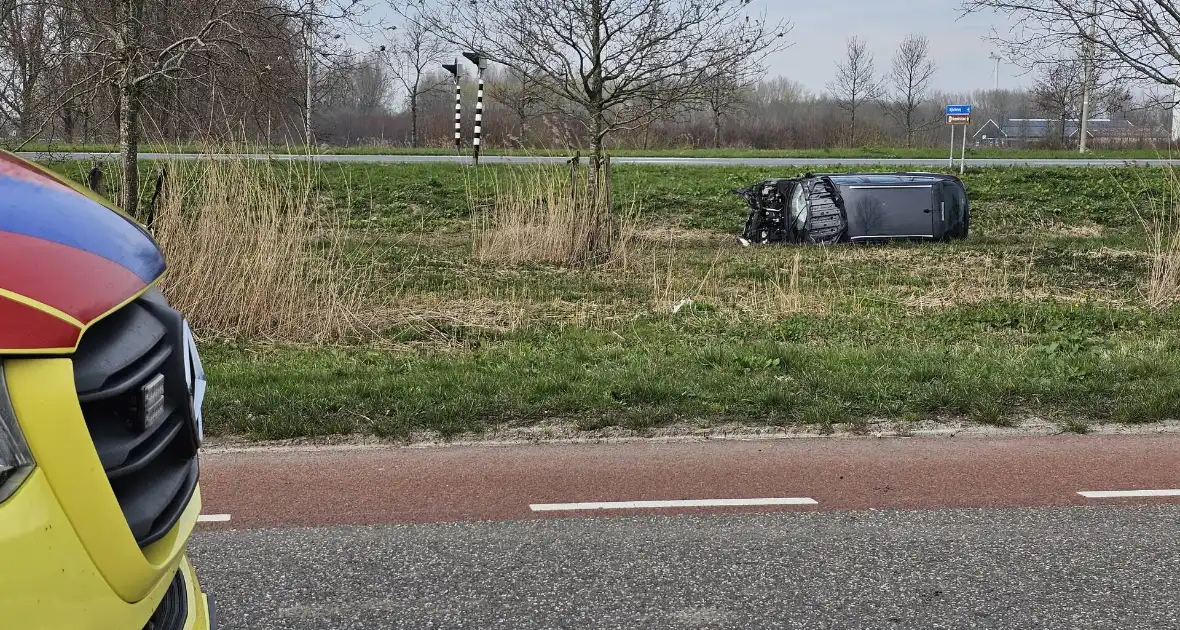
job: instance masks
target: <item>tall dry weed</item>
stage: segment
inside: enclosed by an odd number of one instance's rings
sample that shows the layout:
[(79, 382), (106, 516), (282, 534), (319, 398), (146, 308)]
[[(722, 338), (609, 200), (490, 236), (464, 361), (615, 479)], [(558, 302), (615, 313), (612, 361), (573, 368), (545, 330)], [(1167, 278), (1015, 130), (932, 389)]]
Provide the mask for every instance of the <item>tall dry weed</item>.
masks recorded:
[(345, 217), (316, 197), (314, 163), (274, 164), (246, 159), (230, 159), (169, 163), (169, 178), (151, 227), (166, 256), (168, 269), (161, 283), (163, 292), (199, 329), (215, 335), (309, 342), (329, 342), (349, 338), (358, 332), (358, 315), (365, 306), (363, 274), (349, 269), (345, 249)]
[(1180, 179), (1174, 169), (1169, 168), (1168, 188), (1163, 197), (1152, 202), (1145, 208), (1133, 203), (1145, 231), (1150, 264), (1150, 274), (1143, 284), (1143, 299), (1152, 308), (1166, 308), (1180, 300)]
[(516, 264), (528, 262), (546, 262), (580, 267), (607, 264), (627, 264), (636, 232), (635, 206), (621, 214), (610, 211), (610, 196), (605, 187), (589, 186), (583, 173), (544, 166), (534, 166), (489, 174), (490, 198), (480, 198), (478, 182), (468, 180), (469, 204), (473, 212), (474, 256), (481, 262)]

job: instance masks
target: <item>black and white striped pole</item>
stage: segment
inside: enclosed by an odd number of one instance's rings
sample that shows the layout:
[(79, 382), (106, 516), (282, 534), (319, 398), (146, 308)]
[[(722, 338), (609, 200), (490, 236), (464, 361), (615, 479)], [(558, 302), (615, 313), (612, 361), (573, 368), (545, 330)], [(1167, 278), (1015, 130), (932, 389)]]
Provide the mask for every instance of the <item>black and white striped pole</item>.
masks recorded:
[(462, 106), (462, 95), (461, 76), (457, 58), (454, 64), (444, 64), (443, 67), (454, 76), (455, 84), (455, 122), (454, 139), (456, 151), (462, 153), (462, 118), (461, 114)]
[(484, 85), (483, 72), (486, 67), (487, 63), (478, 52), (464, 52), (463, 56), (473, 63), (477, 68), (477, 87), (475, 119), (473, 135), (473, 164), (478, 165), (481, 145)]

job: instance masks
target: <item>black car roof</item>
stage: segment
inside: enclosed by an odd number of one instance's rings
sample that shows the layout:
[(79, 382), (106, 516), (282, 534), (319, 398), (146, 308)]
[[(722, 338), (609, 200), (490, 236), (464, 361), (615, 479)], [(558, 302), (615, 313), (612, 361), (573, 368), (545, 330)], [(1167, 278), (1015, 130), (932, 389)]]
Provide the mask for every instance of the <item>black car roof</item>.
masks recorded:
[(941, 181), (957, 181), (957, 177), (934, 173), (925, 173), (911, 172), (909, 173), (872, 173), (860, 174), (852, 173), (815, 175), (815, 177), (822, 177), (830, 179), (834, 184), (840, 185), (859, 184), (880, 185), (926, 183), (933, 183)]

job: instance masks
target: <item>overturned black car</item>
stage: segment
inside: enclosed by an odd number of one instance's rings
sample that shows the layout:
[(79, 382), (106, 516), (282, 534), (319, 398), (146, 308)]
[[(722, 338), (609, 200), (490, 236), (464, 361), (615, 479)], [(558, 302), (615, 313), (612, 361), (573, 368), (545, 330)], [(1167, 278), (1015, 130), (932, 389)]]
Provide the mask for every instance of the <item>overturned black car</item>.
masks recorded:
[(970, 222), (970, 212), (964, 184), (955, 176), (929, 173), (889, 173), (885, 174), (807, 174), (802, 177), (766, 180), (733, 192), (746, 200), (749, 207), (747, 222), (740, 240), (744, 245), (773, 243), (822, 244), (900, 239), (917, 240), (946, 240), (967, 238)]

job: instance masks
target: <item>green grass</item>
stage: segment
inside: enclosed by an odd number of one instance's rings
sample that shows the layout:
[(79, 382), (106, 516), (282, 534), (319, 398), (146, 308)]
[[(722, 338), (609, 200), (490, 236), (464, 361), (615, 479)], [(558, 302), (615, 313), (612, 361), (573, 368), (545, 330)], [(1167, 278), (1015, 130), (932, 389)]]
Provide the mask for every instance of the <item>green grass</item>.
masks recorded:
[[(969, 169), (964, 178), (973, 204), (989, 219), (1011, 228), (1031, 227), (1056, 221), (1076, 227), (1088, 224), (1124, 229), (1140, 227), (1134, 208), (1163, 195), (1170, 185), (1170, 176), (1164, 168), (1107, 169), (986, 167)], [(338, 205), (350, 207), (356, 219), (397, 233), (466, 230), (470, 213), (467, 197), (469, 187), (479, 199), (489, 197), (496, 181), (534, 167), (487, 165), (475, 169), (455, 164), (322, 164), (319, 189)], [(732, 232), (740, 226), (745, 211), (743, 202), (729, 191), (762, 179), (800, 174), (806, 170), (797, 168), (620, 165), (614, 168), (616, 204), (621, 208), (634, 205), (647, 223), (672, 221), (678, 227)], [(836, 172), (896, 170), (888, 167), (831, 167), (816, 170)]]
[[(615, 425), (640, 431), (682, 422), (818, 426), (867, 421), (963, 418), (990, 425), (1008, 425), (1030, 415), (1061, 421), (1064, 431), (1085, 432), (1093, 422), (1141, 422), (1180, 418), (1180, 311), (1148, 309), (1141, 295), (1150, 264), (1141, 217), (1168, 205), (1171, 175), (1165, 169), (971, 168), (964, 178), (973, 204), (973, 236), (963, 243), (819, 248), (740, 248), (731, 239), (745, 217), (742, 202), (727, 190), (766, 177), (789, 175), (795, 169), (622, 166), (615, 168), (617, 204), (639, 207), (642, 232), (626, 264), (591, 269), (481, 263), (473, 255), (467, 191), (486, 199), (496, 181), (519, 172), (520, 167), (468, 167), (446, 164), (369, 165), (324, 164), (316, 188), (327, 203), (350, 210), (358, 282), (368, 282), (372, 295), (366, 334), (333, 347), (207, 338), (203, 346), (210, 375), (209, 432), (273, 439), (360, 432), (402, 439), (423, 430), (449, 436), (496, 427), (564, 423), (587, 431)], [(687, 297), (694, 302), (673, 316), (669, 307)], [(80, 178), (80, 165), (57, 164), (61, 171)]]
[[(963, 177), (977, 215), (997, 228), (1012, 231), (1053, 225), (1060, 228), (1100, 227), (1140, 233), (1140, 222), (1135, 210), (1163, 197), (1172, 185), (1169, 169), (1154, 167), (1118, 168), (1072, 168), (971, 167)], [(480, 199), (490, 196), (496, 182), (531, 169), (548, 168), (560, 173), (564, 167), (485, 165), (475, 169), (454, 163), (387, 164), (323, 164), (318, 168), (316, 189), (338, 207), (348, 207), (359, 227), (367, 226), (395, 233), (469, 230), (468, 188)], [(646, 223), (670, 223), (683, 228), (734, 232), (744, 219), (744, 203), (729, 191), (761, 179), (801, 174), (807, 168), (617, 165), (614, 169), (616, 206), (635, 206)], [(50, 166), (82, 183), (89, 164), (58, 162)], [(850, 167), (835, 165), (812, 170), (828, 172), (897, 170), (888, 166)], [(142, 162), (141, 171), (146, 194), (154, 179), (152, 162)], [(182, 161), (169, 166), (173, 172), (186, 167)], [(109, 179), (117, 176), (113, 165), (107, 165)], [(300, 168), (283, 163), (274, 163), (273, 168)], [(958, 172), (932, 168), (937, 172)]]
[[(940, 147), (919, 147), (915, 148), (875, 146), (813, 149), (683, 148), (638, 149), (634, 148), (616, 148), (609, 151), (613, 155), (623, 157), (771, 158), (808, 158), (831, 159), (854, 158), (907, 159), (942, 159), (948, 156), (947, 150)], [(967, 159), (1121, 159), (1130, 160), (1163, 159), (1177, 157), (1169, 147), (1152, 148), (1094, 149), (1083, 155), (1075, 149), (969, 147), (966, 152)], [(304, 154), (310, 152), (307, 146), (298, 144), (274, 146), (240, 142), (211, 147), (208, 143), (146, 143), (140, 146), (143, 153), (181, 153), (222, 152)], [(311, 153), (343, 155), (452, 155), (456, 153), (453, 147), (426, 147), (356, 146), (342, 147), (323, 145), (311, 149)], [(31, 152), (118, 152), (118, 145), (103, 143), (30, 143), (21, 150)], [(572, 156), (578, 148), (498, 148), (484, 146), (483, 155), (527, 155)], [(470, 154), (470, 147), (465, 147), (464, 152)]]
[[(1137, 322), (1115, 342), (1049, 347), (1059, 334), (1091, 336), (1110, 329), (1103, 320), (1125, 320), (1124, 313), (1096, 312), (1081, 320), (1062, 319), (1070, 333), (1037, 331), (1037, 305), (1010, 306), (1033, 315), (1028, 328), (1015, 330), (1029, 345), (1010, 346), (989, 331), (992, 314), (980, 309), (954, 310), (927, 322), (905, 325), (903, 319), (791, 317), (770, 325), (722, 326), (706, 317), (655, 317), (609, 330), (572, 329), (511, 334), (456, 352), (390, 352), (370, 348), (318, 349), (209, 344), (206, 349), (212, 383), (209, 414), (212, 432), (276, 438), (360, 432), (401, 438), (420, 430), (448, 435), (564, 419), (586, 429), (610, 426), (644, 429), (684, 420), (732, 421), (755, 426), (849, 422), (857, 419), (956, 416), (1002, 426), (1016, 414), (1031, 413), (1078, 423), (1078, 418), (1134, 422), (1176, 417), (1180, 410), (1180, 361), (1171, 332), (1164, 343), (1153, 336), (1177, 323), (1172, 319), (1147, 316), (1141, 327)], [(850, 341), (847, 327), (873, 330), (874, 341)], [(901, 329), (883, 329), (886, 323), (903, 324)]]

